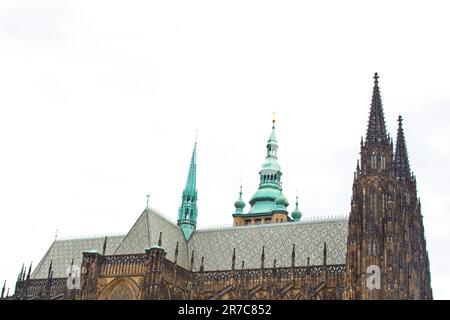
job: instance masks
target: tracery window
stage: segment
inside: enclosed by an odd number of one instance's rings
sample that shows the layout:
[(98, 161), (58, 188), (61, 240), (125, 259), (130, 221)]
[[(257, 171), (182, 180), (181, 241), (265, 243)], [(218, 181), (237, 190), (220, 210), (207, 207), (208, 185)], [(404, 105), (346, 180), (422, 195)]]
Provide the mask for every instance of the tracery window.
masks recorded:
[(381, 155), (381, 169), (385, 169), (385, 156), (383, 155)]

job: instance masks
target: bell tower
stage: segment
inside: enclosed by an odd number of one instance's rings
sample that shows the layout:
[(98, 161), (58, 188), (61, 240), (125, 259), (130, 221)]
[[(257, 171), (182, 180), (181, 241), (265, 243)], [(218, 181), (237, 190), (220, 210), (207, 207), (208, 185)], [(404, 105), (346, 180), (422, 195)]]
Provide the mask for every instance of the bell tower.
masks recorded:
[(265, 160), (259, 173), (260, 178), (258, 190), (251, 198), (249, 202), (251, 207), (248, 213), (244, 213), (243, 210), (245, 203), (242, 202), (242, 189), (239, 198), (235, 204), (236, 210), (233, 215), (234, 225), (237, 226), (256, 224), (278, 223), (292, 221), (288, 214), (287, 208), (289, 203), (283, 193), (281, 179), (282, 174), (278, 159), (277, 153), (279, 145), (276, 137), (275, 124), (275, 115), (273, 115), (272, 122), (272, 130), (266, 145), (266, 155)]

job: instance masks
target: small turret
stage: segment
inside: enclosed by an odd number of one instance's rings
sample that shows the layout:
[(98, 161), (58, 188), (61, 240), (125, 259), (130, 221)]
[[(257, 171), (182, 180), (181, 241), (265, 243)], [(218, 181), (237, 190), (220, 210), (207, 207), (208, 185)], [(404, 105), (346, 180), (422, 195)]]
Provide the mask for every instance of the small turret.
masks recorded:
[(302, 216), (302, 214), (299, 210), (298, 205), (298, 195), (296, 195), (296, 206), (294, 210), (291, 214), (293, 220), (296, 221), (300, 221)]
[(242, 183), (240, 187), (239, 197), (234, 204), (235, 208), (236, 208), (235, 213), (238, 214), (242, 214), (243, 212), (243, 210), (246, 204), (245, 203), (242, 199)]

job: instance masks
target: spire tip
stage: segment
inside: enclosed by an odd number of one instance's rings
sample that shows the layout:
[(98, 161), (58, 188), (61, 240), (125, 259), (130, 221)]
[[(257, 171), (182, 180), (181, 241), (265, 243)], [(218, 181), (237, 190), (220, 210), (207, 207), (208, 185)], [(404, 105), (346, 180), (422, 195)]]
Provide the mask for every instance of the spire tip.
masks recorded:
[(373, 77), (375, 81), (374, 80), (375, 84), (379, 84), (378, 83), (379, 76), (377, 72), (375, 72), (374, 75), (374, 77)]

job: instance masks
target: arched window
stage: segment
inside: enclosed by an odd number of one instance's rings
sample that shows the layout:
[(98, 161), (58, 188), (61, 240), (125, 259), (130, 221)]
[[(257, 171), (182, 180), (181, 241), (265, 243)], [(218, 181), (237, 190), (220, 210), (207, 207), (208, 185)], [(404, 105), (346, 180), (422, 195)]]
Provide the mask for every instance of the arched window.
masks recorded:
[(385, 168), (385, 156), (383, 155), (381, 155), (381, 169), (384, 170)]
[(368, 245), (368, 256), (376, 256), (376, 244), (374, 240), (372, 239), (370, 239)]

